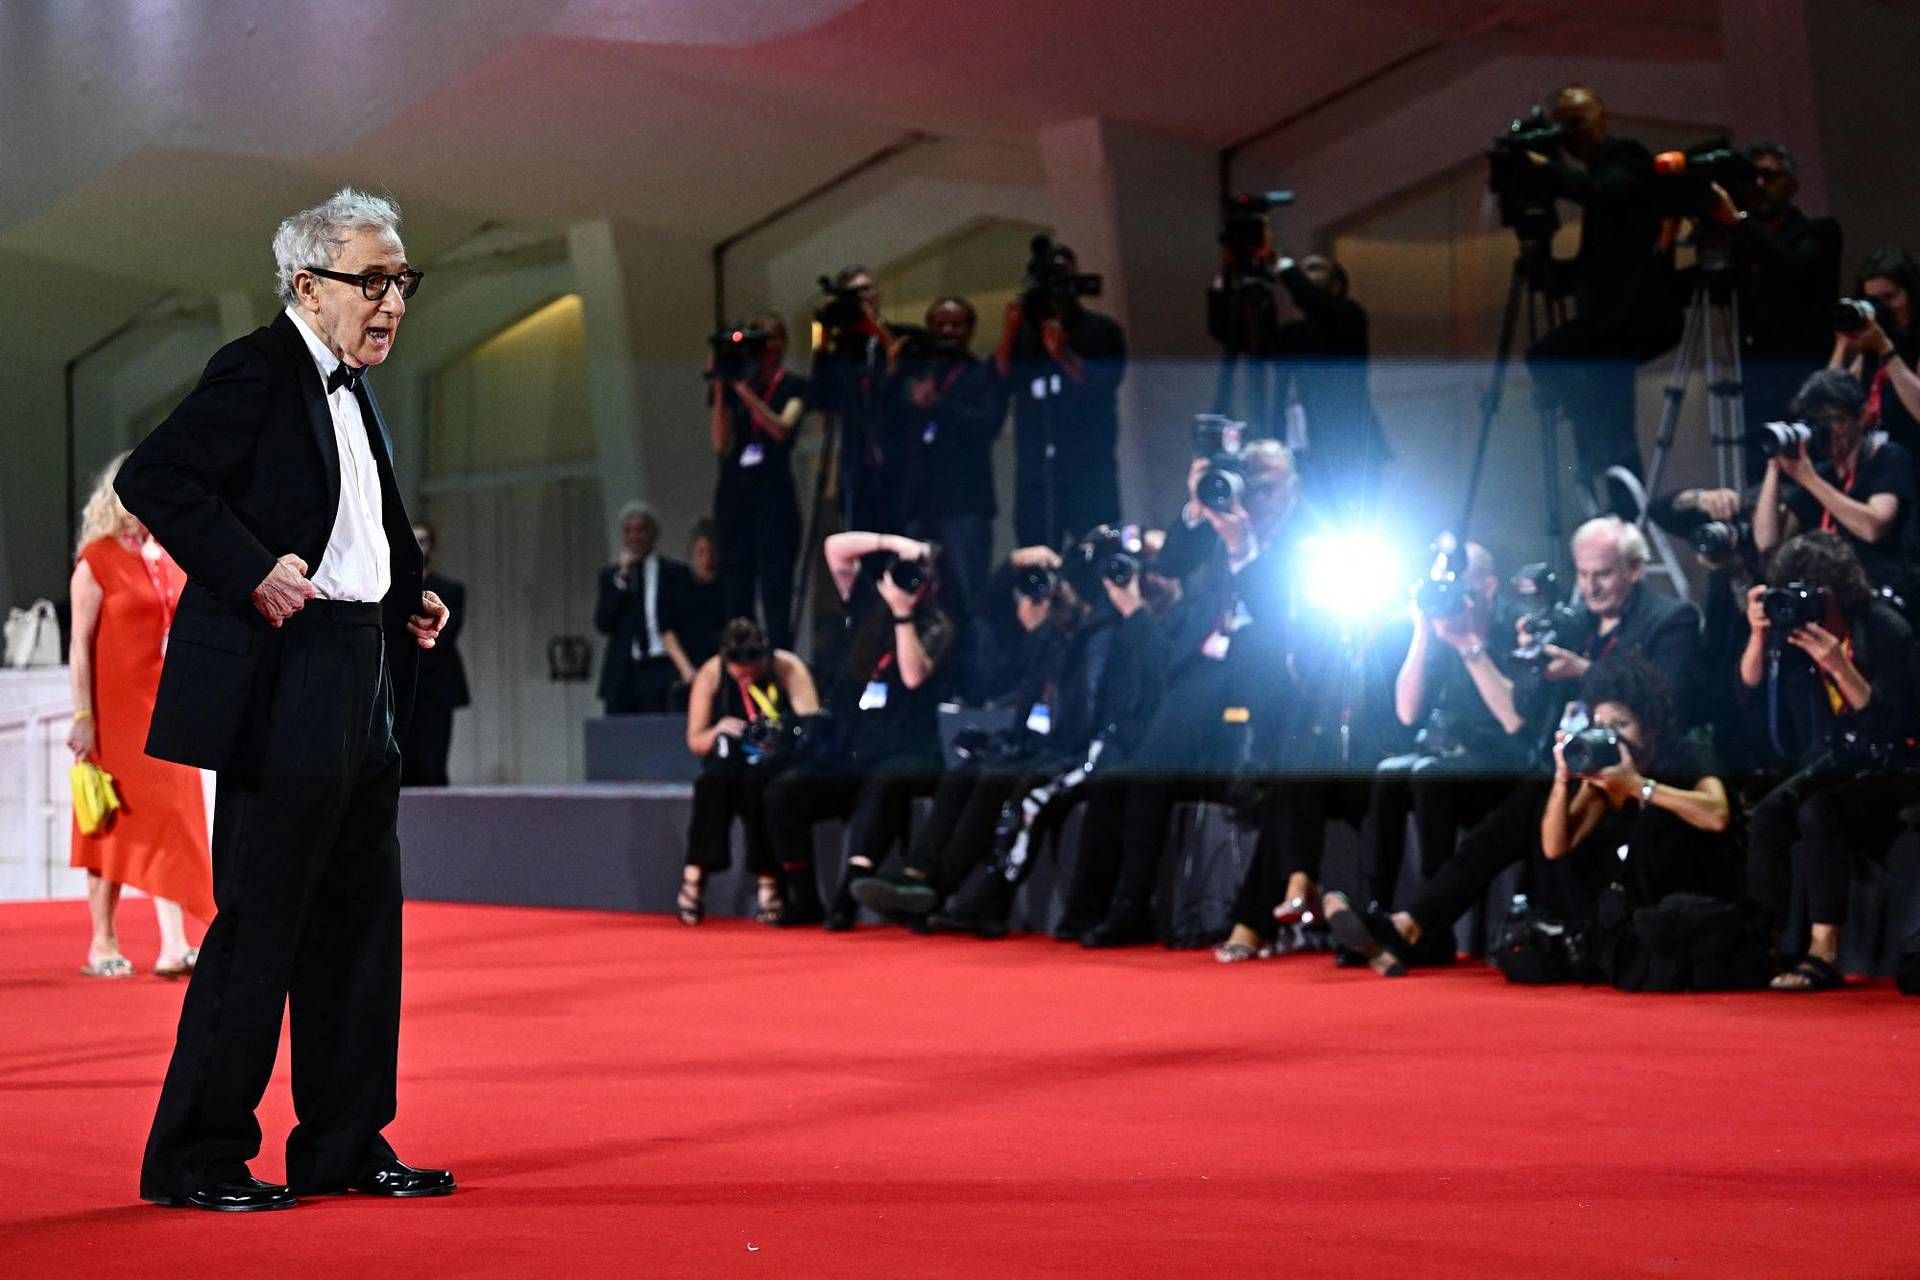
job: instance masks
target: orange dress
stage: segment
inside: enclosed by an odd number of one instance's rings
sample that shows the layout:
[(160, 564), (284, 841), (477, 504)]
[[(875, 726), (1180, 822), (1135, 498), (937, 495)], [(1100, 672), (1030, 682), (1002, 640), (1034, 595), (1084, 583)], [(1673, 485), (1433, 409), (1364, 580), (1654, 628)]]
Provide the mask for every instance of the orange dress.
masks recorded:
[(199, 770), (146, 756), (145, 745), (160, 679), (166, 635), (186, 577), (167, 555), (151, 561), (111, 536), (90, 541), (80, 552), (104, 593), (93, 649), (93, 716), (96, 728), (95, 763), (112, 775), (122, 806), (106, 830), (88, 837), (73, 829), (71, 865), (176, 902), (201, 921), (211, 921), (215, 911), (204, 800)]

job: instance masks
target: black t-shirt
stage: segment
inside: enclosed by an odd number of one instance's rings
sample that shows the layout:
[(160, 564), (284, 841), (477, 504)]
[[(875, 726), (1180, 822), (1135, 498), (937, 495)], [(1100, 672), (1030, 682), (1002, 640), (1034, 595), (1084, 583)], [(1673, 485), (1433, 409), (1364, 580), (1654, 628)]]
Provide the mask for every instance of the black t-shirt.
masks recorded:
[(1653, 326), (1659, 333), (1637, 334), (1633, 331), (1646, 321), (1678, 318), (1670, 255), (1655, 254), (1663, 216), (1651, 152), (1638, 141), (1614, 136), (1603, 143), (1590, 166), (1583, 170), (1561, 164), (1549, 166), (1549, 177), (1561, 196), (1582, 206), (1579, 250), (1572, 268), (1579, 320), (1589, 329), (1620, 334), (1624, 338), (1640, 337), (1655, 350), (1664, 350), (1663, 340), (1670, 343), (1660, 323)]
[[(906, 455), (906, 498), (901, 511), (910, 519), (930, 520), (959, 515), (994, 516), (997, 512), (990, 454), (1006, 417), (1006, 388), (991, 368), (969, 355), (910, 365), (896, 380), (895, 397), (900, 443)], [(932, 409), (921, 409), (909, 398), (914, 385), (929, 378), (938, 397)]]
[(1018, 341), (1010, 371), (1010, 390), (1015, 406), (1016, 444), (1022, 461), (1038, 463), (1044, 455), (1046, 427), (1050, 426), (1058, 457), (1069, 466), (1077, 462), (1113, 464), (1113, 452), (1118, 435), (1117, 390), (1125, 372), (1126, 348), (1124, 332), (1117, 322), (1097, 312), (1080, 309), (1062, 319), (1069, 347), (1085, 366), (1085, 382), (1075, 382), (1044, 353), (1036, 325), (1025, 326)]
[[(1619, 810), (1607, 810), (1596, 828), (1569, 857), (1572, 868), (1597, 893), (1611, 883), (1621, 883), (1635, 904), (1652, 905), (1671, 893), (1727, 894), (1735, 861), (1729, 835), (1696, 828), (1666, 809), (1629, 800)], [(1653, 761), (1639, 762), (1642, 776), (1679, 790), (1693, 790), (1717, 771), (1711, 747), (1697, 735), (1687, 735), (1657, 753)], [(1618, 855), (1623, 846), (1628, 854), (1623, 862)]]
[(1861, 503), (1880, 493), (1893, 494), (1899, 501), (1899, 512), (1893, 525), (1879, 541), (1870, 543), (1856, 537), (1829, 514), (1811, 494), (1791, 482), (1783, 486), (1783, 500), (1804, 532), (1826, 527), (1840, 534), (1852, 547), (1875, 586), (1889, 586), (1905, 594), (1909, 583), (1909, 534), (1915, 497), (1915, 474), (1912, 456), (1897, 444), (1887, 440), (1875, 448), (1863, 444), (1856, 474), (1845, 484), (1830, 461), (1819, 461), (1815, 470), (1823, 478)]
[(914, 614), (922, 645), (934, 666), (934, 675), (911, 690), (901, 680), (890, 609), (866, 572), (857, 575), (847, 606), (850, 641), (836, 675), (829, 704), (839, 727), (842, 763), (856, 768), (888, 757), (918, 757), (937, 769), (942, 754), (936, 714), (945, 677), (943, 663), (953, 639), (953, 628), (944, 613), (934, 606), (923, 606)]
[[(723, 483), (736, 482), (754, 483), (764, 476), (792, 483), (790, 457), (799, 433), (798, 424), (782, 441), (760, 428), (745, 405), (728, 391), (728, 407), (731, 423), (731, 446), (721, 465)], [(764, 380), (757, 372), (746, 384), (778, 416), (793, 401), (807, 402), (809, 383), (805, 377), (780, 369), (771, 380)]]
[(705, 583), (698, 582), (689, 575), (675, 587), (671, 598), (663, 608), (662, 629), (674, 631), (690, 662), (697, 668), (718, 651), (719, 636), (728, 620), (724, 583), (717, 577)]
[[(1886, 432), (1892, 442), (1898, 444), (1913, 457), (1920, 448), (1920, 422), (1907, 407), (1890, 381), (1880, 378), (1883, 362), (1879, 357), (1866, 357), (1862, 363), (1861, 382), (1872, 394), (1878, 380), (1879, 417), (1877, 423), (1869, 423)], [(1887, 332), (1897, 352), (1911, 368), (1920, 367), (1920, 336), (1890, 327)]]

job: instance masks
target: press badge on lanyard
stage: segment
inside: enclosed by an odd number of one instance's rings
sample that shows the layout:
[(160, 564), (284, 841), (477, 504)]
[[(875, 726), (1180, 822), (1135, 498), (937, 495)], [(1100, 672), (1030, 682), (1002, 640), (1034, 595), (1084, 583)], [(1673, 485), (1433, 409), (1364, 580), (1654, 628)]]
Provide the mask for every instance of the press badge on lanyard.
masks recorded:
[(757, 442), (752, 442), (743, 446), (739, 458), (738, 464), (742, 469), (760, 466), (765, 461), (765, 451), (763, 445)]
[(1027, 731), (1044, 736), (1050, 734), (1050, 708), (1044, 701), (1033, 704), (1026, 722)]
[(884, 678), (886, 671), (893, 663), (893, 653), (888, 653), (882, 657), (865, 687), (858, 704), (858, 710), (862, 712), (886, 708), (888, 699), (888, 686)]

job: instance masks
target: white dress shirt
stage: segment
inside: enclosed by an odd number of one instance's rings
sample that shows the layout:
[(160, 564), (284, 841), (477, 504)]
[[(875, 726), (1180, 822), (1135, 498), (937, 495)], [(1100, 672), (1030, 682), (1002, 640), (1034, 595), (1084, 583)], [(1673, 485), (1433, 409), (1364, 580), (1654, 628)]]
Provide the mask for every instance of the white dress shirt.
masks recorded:
[(660, 563), (658, 554), (649, 554), (643, 562), (641, 572), (641, 587), (646, 620), (645, 652), (643, 654), (641, 641), (637, 636), (632, 645), (632, 657), (635, 662), (648, 658), (667, 656), (658, 616), (658, 596)]
[[(343, 385), (326, 396), (340, 463), (339, 501), (328, 543), (319, 564), (308, 575), (323, 598), (352, 601), (381, 601), (391, 586), (390, 545), (383, 525), (383, 504), (377, 465), (357, 397)], [(294, 321), (317, 366), (323, 388), (341, 362), (310, 329), (304, 319), (291, 307), (286, 312)]]

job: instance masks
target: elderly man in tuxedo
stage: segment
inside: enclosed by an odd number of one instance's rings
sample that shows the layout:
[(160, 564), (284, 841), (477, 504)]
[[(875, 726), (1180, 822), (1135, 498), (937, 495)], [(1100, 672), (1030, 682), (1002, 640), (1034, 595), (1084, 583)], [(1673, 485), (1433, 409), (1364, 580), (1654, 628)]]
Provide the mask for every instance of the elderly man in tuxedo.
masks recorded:
[[(204, 940), (145, 1154), (140, 1191), (151, 1202), (237, 1212), (293, 1207), (297, 1196), (355, 1192), (399, 1198), (452, 1192), (450, 1173), (404, 1166), (381, 1134), (395, 1114), (401, 947), (401, 883), (396, 822), (401, 764), (394, 731), (410, 700), (416, 653), (435, 644), (449, 612), (422, 584), (423, 563), (394, 479), (391, 443), (366, 373), (386, 359), (421, 274), (408, 266), (392, 202), (348, 188), (283, 222), (272, 240), (283, 313), (215, 353), (194, 390), (126, 460), (115, 489), (190, 575), (174, 620), (147, 748), (152, 756), (218, 771), (213, 850), (217, 915)], [(290, 1007), (293, 1099), (298, 1122), (286, 1141), (287, 1187), (252, 1179), (247, 1166), (262, 1141), (255, 1112), (275, 1064), (283, 1007)]]

